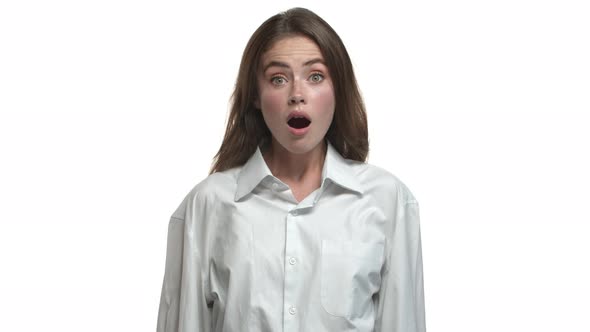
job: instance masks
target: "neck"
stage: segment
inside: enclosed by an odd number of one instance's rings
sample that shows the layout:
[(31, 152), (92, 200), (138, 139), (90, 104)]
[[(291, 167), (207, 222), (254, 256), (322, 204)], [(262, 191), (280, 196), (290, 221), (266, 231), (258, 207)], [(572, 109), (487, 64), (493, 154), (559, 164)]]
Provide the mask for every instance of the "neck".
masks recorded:
[(307, 153), (299, 154), (295, 154), (290, 152), (284, 148), (277, 142), (273, 139), (270, 148), (262, 154), (268, 166), (273, 175), (286, 183), (297, 183), (310, 182), (317, 183), (318, 188), (321, 181), (321, 173), (323, 168), (327, 147), (326, 143), (322, 141), (313, 149)]

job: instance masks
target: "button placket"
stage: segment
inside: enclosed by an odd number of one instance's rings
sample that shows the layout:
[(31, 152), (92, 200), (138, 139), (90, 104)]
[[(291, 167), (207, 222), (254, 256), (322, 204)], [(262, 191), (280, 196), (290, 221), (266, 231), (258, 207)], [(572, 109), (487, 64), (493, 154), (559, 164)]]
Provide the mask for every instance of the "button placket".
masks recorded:
[(283, 317), (284, 331), (299, 331), (299, 326), (300, 322), (297, 318), (298, 305), (302, 285), (300, 272), (298, 268), (299, 261), (297, 257), (300, 253), (301, 241), (299, 237), (299, 222), (300, 214), (297, 210), (297, 206), (295, 205), (286, 211), (286, 222), (285, 251), (284, 298), (283, 302), (285, 315)]

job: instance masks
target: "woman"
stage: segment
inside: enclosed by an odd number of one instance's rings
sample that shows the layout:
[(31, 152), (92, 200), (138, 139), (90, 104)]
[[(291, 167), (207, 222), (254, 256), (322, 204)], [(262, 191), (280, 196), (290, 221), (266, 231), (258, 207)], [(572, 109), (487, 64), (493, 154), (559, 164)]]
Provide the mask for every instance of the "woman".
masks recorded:
[(209, 176), (192, 190), (172, 216), (169, 226), (166, 268), (158, 321), (158, 331), (385, 331), (402, 332), (425, 331), (422, 266), (418, 204), (408, 189), (390, 173), (365, 163), (368, 147), (366, 114), (348, 54), (341, 40), (328, 24), (308, 9), (295, 8), (271, 17), (258, 28), (247, 45), (241, 63), (225, 136)]

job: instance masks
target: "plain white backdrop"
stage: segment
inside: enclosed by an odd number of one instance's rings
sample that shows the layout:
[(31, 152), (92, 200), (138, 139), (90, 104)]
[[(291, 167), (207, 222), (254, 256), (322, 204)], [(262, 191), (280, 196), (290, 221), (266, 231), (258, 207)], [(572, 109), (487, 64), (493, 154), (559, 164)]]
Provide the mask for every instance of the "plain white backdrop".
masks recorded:
[(294, 6), (307, 7), (326, 19), (339, 34), (351, 55), (368, 110), (371, 149), (369, 162), (389, 170), (405, 182), (420, 201), (428, 330), (461, 332), (536, 331), (590, 331), (587, 315), (590, 310), (590, 152), (590, 11), (586, 0), (409, 1), (383, 3), (327, 1), (243, 1), (202, 4), (195, 1), (25, 1), (0, 2), (0, 320), (3, 331), (154, 331), (163, 276), (168, 218), (191, 188), (205, 177), (223, 136), (230, 96), (244, 46), (252, 33), (266, 18)]

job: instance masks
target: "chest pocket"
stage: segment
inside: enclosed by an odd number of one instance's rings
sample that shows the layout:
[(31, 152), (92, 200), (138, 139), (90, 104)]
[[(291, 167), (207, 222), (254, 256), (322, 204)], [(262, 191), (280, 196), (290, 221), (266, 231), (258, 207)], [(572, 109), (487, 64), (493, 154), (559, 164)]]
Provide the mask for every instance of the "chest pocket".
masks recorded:
[(384, 243), (357, 242), (324, 240), (322, 242), (321, 265), (321, 303), (325, 311), (332, 315), (350, 319), (359, 316), (364, 316), (368, 312), (372, 313), (373, 309), (372, 296), (379, 289), (381, 282), (380, 272), (384, 253)]

